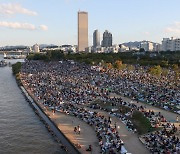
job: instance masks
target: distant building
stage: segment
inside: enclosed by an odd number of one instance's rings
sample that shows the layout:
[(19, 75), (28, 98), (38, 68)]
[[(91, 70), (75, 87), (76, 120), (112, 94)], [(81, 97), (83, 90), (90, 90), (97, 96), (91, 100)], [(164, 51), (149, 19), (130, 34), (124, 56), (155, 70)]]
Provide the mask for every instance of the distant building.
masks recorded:
[(43, 48), (42, 51), (49, 51), (47, 50), (54, 51), (62, 51), (66, 53), (66, 52), (71, 53), (76, 53), (77, 51), (77, 46), (69, 45), (61, 45), (63, 46), (59, 46), (50, 48)]
[(114, 45), (110, 47), (109, 46), (109, 51), (112, 53), (118, 53), (120, 49), (119, 45), (115, 44), (117, 45)]
[(112, 45), (112, 34), (106, 30), (103, 34), (102, 47), (111, 47)]
[(180, 51), (180, 38), (173, 38), (173, 36), (170, 40), (170, 38), (163, 38), (162, 45), (162, 51)]
[(130, 48), (122, 44), (120, 45), (118, 46), (120, 46), (119, 51), (120, 52), (124, 52), (129, 51)]
[(105, 51), (105, 47), (98, 46), (95, 48), (93, 48), (93, 52), (96, 53), (104, 53)]
[(32, 48), (30, 47), (28, 47), (26, 51), (29, 53), (33, 52), (32, 51)]
[(79, 52), (84, 51), (86, 50), (84, 49), (88, 47), (88, 13), (86, 12), (80, 12), (79, 10), (78, 15), (78, 50)]
[(139, 51), (139, 48), (137, 47), (132, 47), (134, 46), (128, 48), (130, 49), (128, 50), (133, 51)]
[(63, 45), (59, 47), (61, 51), (73, 53), (76, 53), (77, 47), (76, 46), (68, 45)]
[(161, 44), (157, 43), (154, 43), (153, 46), (153, 51), (161, 51)]
[(98, 30), (95, 30), (93, 34), (93, 47), (101, 46), (100, 45), (100, 32), (99, 34)]
[(154, 47), (152, 42), (146, 41), (142, 41), (140, 45), (140, 48), (142, 48), (146, 51), (153, 51), (153, 47)]
[(39, 50), (39, 46), (40, 45), (37, 44), (33, 45), (32, 50), (36, 53), (41, 52)]
[(90, 53), (93, 51), (93, 47), (92, 46), (88, 46), (90, 47), (85, 48), (85, 52)]

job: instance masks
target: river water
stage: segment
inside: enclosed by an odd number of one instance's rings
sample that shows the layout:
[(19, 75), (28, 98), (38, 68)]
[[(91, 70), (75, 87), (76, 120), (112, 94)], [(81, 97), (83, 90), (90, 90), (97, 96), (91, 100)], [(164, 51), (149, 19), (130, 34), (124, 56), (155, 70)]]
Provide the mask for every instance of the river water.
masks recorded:
[[(53, 137), (49, 134), (47, 130), (43, 124), (39, 119), (39, 118), (34, 112), (24, 97), (16, 83), (14, 76), (12, 74), (11, 67), (7, 66), (5, 67), (0, 67), (0, 154), (27, 154), (25, 153), (32, 154), (47, 154), (64, 153), (60, 148), (57, 142), (54, 141)], [(17, 60), (6, 60), (9, 62), (13, 63), (17, 62)], [(2, 55), (0, 55), (0, 60), (2, 60)]]

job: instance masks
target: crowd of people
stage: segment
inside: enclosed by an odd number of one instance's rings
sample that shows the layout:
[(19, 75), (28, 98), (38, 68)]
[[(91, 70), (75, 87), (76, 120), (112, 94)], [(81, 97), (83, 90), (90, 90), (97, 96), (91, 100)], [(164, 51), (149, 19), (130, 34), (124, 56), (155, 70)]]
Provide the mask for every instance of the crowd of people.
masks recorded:
[(113, 79), (108, 81), (108, 83), (113, 86), (109, 86), (113, 91), (124, 96), (129, 97), (138, 101), (146, 102), (147, 103), (151, 105), (155, 106), (171, 111), (177, 112), (179, 111), (177, 107), (180, 103), (180, 78), (176, 78), (175, 76), (175, 72), (171, 71), (168, 72), (170, 73), (166, 76), (157, 77), (152, 75), (148, 73), (148, 69), (147, 69), (139, 67), (131, 71), (123, 70), (119, 71), (113, 70), (111, 72), (111, 78)]
[[(97, 112), (95, 112), (88, 110), (83, 107), (77, 107), (79, 106), (72, 104), (74, 103), (65, 103), (55, 107), (61, 112), (70, 115), (72, 115), (82, 120), (94, 128), (95, 131), (98, 139), (99, 141), (99, 145), (101, 148), (101, 152), (104, 153), (109, 153), (113, 154), (120, 153), (125, 153), (127, 152), (124, 146), (122, 145), (124, 144), (120, 137), (120, 136), (118, 133), (117, 128), (115, 128), (115, 126), (111, 124), (111, 120), (109, 117), (108, 119), (101, 115)], [(78, 131), (78, 126), (77, 129)], [(79, 127), (80, 129), (80, 126)]]
[[(153, 76), (148, 73), (143, 69), (138, 68), (132, 71), (122, 70), (119, 71), (115, 70), (109, 70), (105, 72), (99, 72), (91, 69), (91, 66), (83, 65), (76, 63), (73, 65), (67, 62), (63, 62), (51, 67), (58, 71), (57, 75), (64, 73), (59, 82), (65, 81), (70, 87), (68, 92), (71, 93), (73, 87), (77, 87), (76, 88), (73, 99), (77, 102), (78, 100), (85, 103), (84, 96), (88, 95), (93, 97), (87, 97), (91, 100), (95, 96), (103, 94), (108, 94), (109, 90), (116, 93), (136, 99), (136, 100), (146, 102), (152, 105), (155, 105), (162, 108), (173, 111), (177, 112), (178, 111), (177, 107), (180, 102), (180, 79), (176, 79), (173, 74), (173, 72), (169, 71), (169, 75), (167, 77), (163, 76), (161, 78)], [(47, 77), (51, 77), (51, 73), (55, 76), (55, 72), (49, 72), (50, 74), (46, 73)], [(75, 93), (80, 93), (82, 97), (80, 99)], [(59, 67), (57, 69), (54, 67)], [(81, 87), (79, 92), (79, 87)], [(67, 69), (60, 69), (65, 68)]]
[(147, 134), (142, 137), (144, 141), (143, 143), (144, 143), (149, 150), (153, 153), (157, 153), (174, 154), (179, 154), (180, 152), (180, 142), (179, 138), (174, 135), (177, 131), (177, 129), (174, 125), (168, 124), (166, 124), (163, 129), (163, 130), (158, 131), (148, 134)]
[[(86, 103), (93, 99), (96, 95), (93, 90), (94, 88), (93, 86), (89, 85), (83, 87), (82, 83), (76, 82), (75, 84), (73, 80), (69, 79), (69, 75), (64, 72), (60, 75), (57, 74), (60, 73), (52, 69), (48, 69), (48, 66), (46, 67), (46, 64), (42, 63), (34, 62), (35, 63), (29, 62), (22, 67), (21, 78), (22, 84), (35, 95), (35, 97), (42, 101), (45, 106), (52, 108), (52, 111), (55, 112), (54, 110), (69, 114), (81, 119), (90, 125), (95, 129), (97, 136), (99, 140), (99, 144), (101, 148), (101, 153), (113, 153), (111, 154), (120, 153), (125, 153), (127, 152), (123, 145), (123, 143), (118, 133), (116, 128), (112, 127), (109, 120), (95, 112), (91, 112), (83, 108), (74, 105)], [(58, 66), (49, 64), (53, 68)], [(90, 87), (93, 91), (86, 91)], [(78, 133), (80, 133), (79, 129), (77, 128)], [(74, 87), (72, 88), (73, 83), (74, 83)], [(45, 69), (49, 70), (48, 72)], [(49, 71), (53, 71), (51, 73)]]
[[(43, 102), (43, 104), (51, 108), (54, 108), (58, 111), (63, 111), (64, 113), (71, 114), (83, 120), (94, 127), (97, 133), (97, 135), (102, 152), (112, 151), (110, 152), (115, 154), (118, 150), (121, 151), (122, 147), (122, 142), (117, 132), (116, 128), (112, 127), (108, 120), (97, 113), (88, 111), (84, 108), (80, 108), (76, 105), (81, 105), (88, 104), (94, 100), (99, 99), (116, 103), (120, 103), (133, 109), (140, 110), (144, 112), (144, 114), (156, 123), (163, 120), (165, 121), (164, 117), (160, 113), (156, 114), (152, 111), (144, 111), (143, 107), (138, 107), (130, 103), (114, 99), (114, 100), (109, 98), (109, 93), (114, 92), (118, 93), (141, 100), (143, 97), (143, 101), (156, 103), (159, 105), (169, 103), (170, 106), (173, 102), (176, 106), (179, 102), (179, 88), (178, 90), (179, 83), (175, 83), (171, 76), (166, 84), (163, 83), (168, 79), (160, 80), (157, 78), (152, 78), (146, 73), (140, 73), (136, 70), (132, 71), (128, 71), (124, 70), (120, 71), (109, 71), (103, 72), (92, 70), (90, 66), (78, 63), (72, 63), (68, 61), (63, 61), (62, 63), (56, 62), (28, 61), (26, 61), (22, 66), (20, 77), (23, 84), (35, 97)], [(131, 122), (122, 114), (118, 114), (131, 130), (135, 131)]]
[[(146, 107), (141, 105), (139, 106), (136, 105), (136, 104), (129, 102), (127, 102), (123, 101), (121, 97), (117, 98), (106, 97), (106, 99), (101, 99), (102, 103), (101, 105), (97, 104), (91, 104), (90, 107), (96, 109), (96, 108), (101, 109), (108, 111), (108, 109), (104, 107), (103, 103), (104, 104), (109, 103), (109, 106), (111, 106), (115, 108), (112, 110), (118, 109), (116, 110), (120, 112), (115, 112), (111, 110), (109, 110), (110, 112), (108, 113), (119, 118), (126, 126), (130, 131), (137, 132), (137, 131), (132, 122), (131, 119), (132, 116), (134, 111), (139, 111), (147, 118), (148, 118), (151, 124), (151, 126), (156, 128), (159, 127), (163, 127), (161, 126), (165, 123), (163, 122), (167, 122), (167, 121), (163, 115), (160, 112), (156, 113), (152, 110), (146, 110)], [(122, 107), (127, 107), (126, 110), (127, 108), (129, 109), (125, 112), (122, 111)]]

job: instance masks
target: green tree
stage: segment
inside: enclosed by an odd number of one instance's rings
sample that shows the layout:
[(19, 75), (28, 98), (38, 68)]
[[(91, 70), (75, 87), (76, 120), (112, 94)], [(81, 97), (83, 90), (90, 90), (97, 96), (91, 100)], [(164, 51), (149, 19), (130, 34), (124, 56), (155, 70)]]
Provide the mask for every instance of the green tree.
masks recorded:
[(162, 72), (162, 69), (160, 65), (158, 65), (153, 67), (152, 66), (149, 70), (149, 73), (153, 75), (160, 76)]
[(161, 66), (163, 67), (167, 67), (168, 65), (168, 61), (163, 60), (162, 62), (161, 60)]
[(178, 64), (173, 64), (172, 67), (174, 71), (177, 71), (179, 68)]
[(139, 51), (140, 52), (145, 52), (145, 49), (144, 48), (140, 48)]
[(169, 72), (169, 70), (167, 69), (162, 69), (162, 74), (163, 76), (167, 76)]
[(112, 69), (113, 67), (114, 66), (110, 63), (106, 63), (106, 67), (109, 69)]
[(132, 65), (127, 65), (126, 69), (127, 67), (127, 70), (131, 71), (136, 69), (135, 68), (133, 65)]
[(122, 65), (122, 61), (118, 60), (116, 60), (114, 66), (114, 68), (119, 69), (117, 70), (121, 69)]

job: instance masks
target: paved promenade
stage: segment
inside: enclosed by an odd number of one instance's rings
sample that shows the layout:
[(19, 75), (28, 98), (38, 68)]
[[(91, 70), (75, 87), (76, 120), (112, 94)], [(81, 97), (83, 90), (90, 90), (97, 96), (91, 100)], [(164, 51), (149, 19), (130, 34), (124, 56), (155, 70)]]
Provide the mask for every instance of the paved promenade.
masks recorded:
[[(81, 120), (75, 117), (58, 112), (54, 112), (56, 113), (54, 115), (51, 109), (45, 107), (42, 103), (38, 101), (30, 91), (28, 91), (29, 95), (36, 100), (36, 101), (49, 118), (53, 121), (64, 135), (73, 143), (82, 154), (86, 154), (90, 153), (92, 154), (96, 154), (100, 153), (100, 147), (98, 144), (98, 140), (96, 136), (96, 134), (93, 128)], [(74, 127), (80, 125), (81, 131), (81, 133), (80, 134), (76, 134), (74, 131)], [(90, 152), (86, 151), (89, 145), (92, 145), (92, 152)]]
[[(96, 134), (93, 128), (81, 120), (75, 117), (67, 115), (63, 113), (57, 112), (53, 115), (52, 111), (46, 110), (46, 114), (53, 120), (58, 127), (64, 134), (69, 140), (77, 146), (78, 144), (82, 147), (77, 149), (83, 154), (93, 153), (91, 154), (96, 154), (100, 153), (100, 148), (98, 144), (98, 140), (96, 136)], [(80, 135), (74, 132), (74, 127), (80, 125), (81, 131)], [(87, 152), (86, 150), (89, 145), (93, 145), (92, 146), (93, 151), (91, 152)]]
[(141, 142), (138, 137), (139, 136), (131, 131), (128, 131), (126, 127), (118, 118), (108, 114), (108, 112), (101, 110), (94, 109), (86, 107), (89, 110), (98, 112), (102, 115), (103, 115), (108, 118), (110, 116), (112, 120), (112, 124), (113, 126), (115, 122), (116, 122), (118, 129), (118, 131), (122, 140), (124, 141), (125, 145), (124, 145), (128, 152), (134, 154), (148, 154), (150, 153)]
[[(38, 103), (44, 111), (49, 117), (57, 126), (63, 133), (78, 149), (82, 154), (86, 154), (90, 153), (92, 154), (96, 154), (100, 153), (100, 148), (98, 144), (98, 140), (96, 136), (96, 134), (93, 128), (81, 120), (73, 116), (67, 115), (63, 113), (57, 112), (56, 111), (54, 115), (50, 109), (44, 107), (44, 105), (39, 102)], [(74, 132), (74, 127), (80, 125), (81, 131), (80, 135)], [(92, 144), (93, 151), (91, 152), (87, 152), (86, 150), (90, 144), (91, 146)]]
[(164, 110), (150, 105), (140, 102), (137, 103), (137, 101), (132, 100), (129, 98), (121, 96), (118, 95), (113, 93), (113, 95), (111, 92), (111, 96), (114, 97), (121, 97), (123, 101), (130, 102), (136, 104), (138, 106), (142, 106), (140, 105), (145, 106), (146, 106), (147, 111), (148, 110), (152, 110), (156, 113), (161, 112), (162, 114), (167, 120), (168, 121), (172, 123), (174, 123), (178, 130), (177, 134), (176, 134), (179, 138), (180, 136), (180, 120), (179, 121), (177, 124), (176, 119), (176, 117), (179, 116), (179, 120), (180, 119), (180, 117), (178, 114)]

